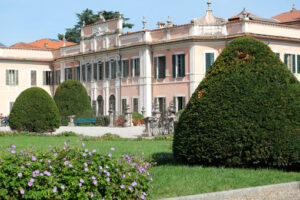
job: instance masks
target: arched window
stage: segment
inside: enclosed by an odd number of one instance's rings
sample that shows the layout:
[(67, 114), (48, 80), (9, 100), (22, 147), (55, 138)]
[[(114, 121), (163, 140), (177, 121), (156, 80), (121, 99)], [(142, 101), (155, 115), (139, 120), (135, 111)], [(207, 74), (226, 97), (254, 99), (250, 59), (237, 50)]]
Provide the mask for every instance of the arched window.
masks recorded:
[(98, 107), (98, 116), (101, 115), (105, 114), (104, 113), (104, 101), (102, 96), (100, 94), (97, 99)]
[(109, 98), (109, 110), (111, 106), (113, 112), (117, 111), (116, 110), (116, 102), (114, 94), (113, 96), (112, 94)]

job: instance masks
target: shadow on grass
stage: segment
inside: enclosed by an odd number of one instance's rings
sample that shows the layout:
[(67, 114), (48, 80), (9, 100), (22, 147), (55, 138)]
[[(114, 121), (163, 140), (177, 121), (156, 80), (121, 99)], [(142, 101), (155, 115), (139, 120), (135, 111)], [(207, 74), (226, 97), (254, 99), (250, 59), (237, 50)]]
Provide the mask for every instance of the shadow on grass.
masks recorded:
[(173, 153), (160, 152), (158, 153), (154, 153), (152, 156), (152, 161), (158, 164), (157, 165), (157, 166), (164, 165), (181, 165), (184, 163), (181, 163), (175, 160), (173, 154)]

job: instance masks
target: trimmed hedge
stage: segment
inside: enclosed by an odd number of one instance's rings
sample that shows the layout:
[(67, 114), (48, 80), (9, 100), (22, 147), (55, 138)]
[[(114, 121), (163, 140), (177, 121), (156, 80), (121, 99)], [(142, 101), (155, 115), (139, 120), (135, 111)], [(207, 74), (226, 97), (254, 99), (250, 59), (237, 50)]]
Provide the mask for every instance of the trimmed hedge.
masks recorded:
[(173, 152), (176, 159), (189, 164), (197, 164), (217, 166), (240, 167), (266, 167), (299, 169), (300, 165), (299, 153), (300, 149), (300, 85), (296, 78), (272, 51), (268, 46), (258, 40), (248, 37), (241, 37), (228, 44), (206, 75), (204, 79), (195, 91), (175, 127), (175, 133), (173, 147)]
[(35, 86), (24, 91), (19, 95), (14, 104), (11, 112), (9, 118), (9, 124), (11, 129), (20, 131), (41, 132), (52, 131), (60, 126), (60, 119), (58, 110), (54, 101), (48, 93), (44, 90)]
[(56, 91), (54, 98), (55, 101), (60, 113), (62, 120), (62, 122), (65, 126), (69, 120), (68, 116), (73, 115), (77, 116), (76, 117), (76, 118), (85, 117), (93, 117), (93, 113), (90, 101), (86, 90), (82, 84), (78, 81), (74, 80), (68, 80), (60, 84)]

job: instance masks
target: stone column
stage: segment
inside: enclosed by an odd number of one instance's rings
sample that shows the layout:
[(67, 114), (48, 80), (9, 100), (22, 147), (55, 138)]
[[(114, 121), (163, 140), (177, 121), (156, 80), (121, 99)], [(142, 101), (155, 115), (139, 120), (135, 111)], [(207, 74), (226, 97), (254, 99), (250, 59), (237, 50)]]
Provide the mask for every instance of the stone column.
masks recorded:
[(112, 105), (111, 105), (109, 110), (108, 113), (109, 111), (109, 116), (110, 120), (109, 127), (113, 127), (114, 125), (113, 126), (114, 118), (114, 114), (112, 109)]

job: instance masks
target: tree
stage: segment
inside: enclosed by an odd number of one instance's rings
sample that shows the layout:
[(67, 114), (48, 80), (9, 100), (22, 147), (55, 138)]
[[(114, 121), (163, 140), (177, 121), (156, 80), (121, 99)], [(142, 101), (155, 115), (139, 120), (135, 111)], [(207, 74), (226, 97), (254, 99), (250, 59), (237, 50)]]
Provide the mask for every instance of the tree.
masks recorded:
[(54, 101), (50, 95), (44, 90), (40, 88), (34, 87), (26, 90), (21, 93), (16, 100), (14, 104), (11, 112), (9, 118), (9, 124), (11, 128), (21, 131), (40, 132), (52, 131), (60, 126), (60, 121), (59, 112), (57, 107)]
[(92, 110), (90, 101), (86, 90), (82, 84), (78, 81), (74, 80), (68, 80), (60, 84), (56, 91), (54, 98), (56, 104), (59, 110), (62, 119), (62, 123), (65, 125), (68, 121), (68, 116), (73, 115), (77, 117), (93, 117), (93, 112)]
[(204, 79), (195, 91), (176, 125), (173, 146), (174, 157), (178, 160), (191, 164), (236, 167), (265, 167), (288, 168), (299, 169), (300, 159), (300, 85), (296, 78), (272, 51), (267, 45), (253, 38), (243, 37), (231, 41), (223, 51), (207, 73)]
[[(86, 25), (92, 24), (98, 21), (99, 17), (99, 15), (98, 14), (94, 14), (92, 10), (88, 9), (85, 10), (81, 12), (83, 13), (78, 13), (76, 14), (78, 19), (77, 24), (72, 28), (67, 28), (66, 30), (65, 37), (67, 41), (72, 42), (79, 43), (80, 41), (80, 30), (83, 25), (83, 23), (84, 21)], [(105, 11), (104, 10), (103, 15), (106, 20), (113, 19), (120, 17), (120, 14), (119, 12), (111, 11)], [(124, 23), (129, 20), (131, 20), (128, 18), (124, 18), (123, 28), (132, 28), (134, 25), (130, 23)], [(58, 39), (61, 40), (62, 40), (64, 35), (62, 34), (58, 34)], [(122, 17), (123, 17), (123, 13), (121, 16)]]

